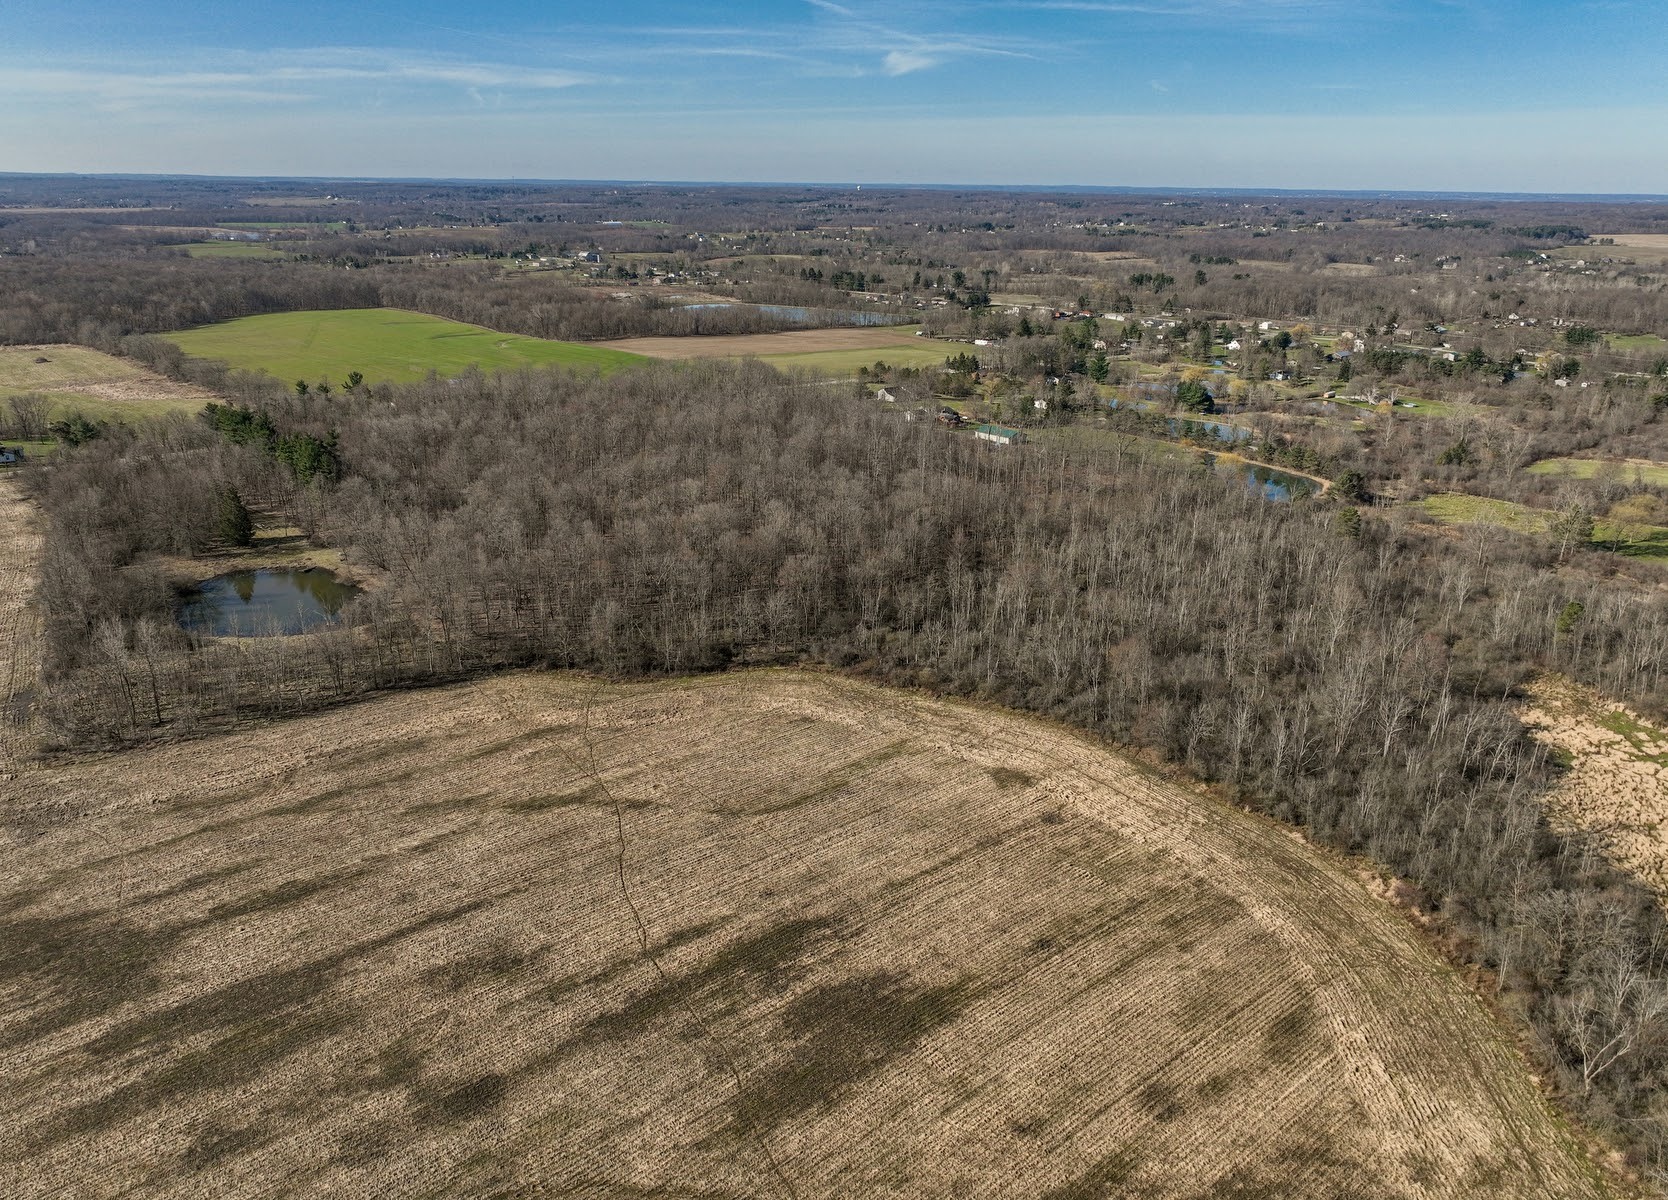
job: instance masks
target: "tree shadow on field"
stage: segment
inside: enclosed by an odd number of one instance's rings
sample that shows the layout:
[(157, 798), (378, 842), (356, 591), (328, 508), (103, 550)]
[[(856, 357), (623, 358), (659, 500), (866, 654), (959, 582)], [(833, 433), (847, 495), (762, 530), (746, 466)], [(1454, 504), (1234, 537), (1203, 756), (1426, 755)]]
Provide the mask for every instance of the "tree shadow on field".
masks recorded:
[(584, 1025), (577, 1036), (579, 1042), (628, 1039), (641, 1034), (665, 1017), (684, 1014), (687, 1005), (710, 1017), (717, 1011), (732, 1011), (765, 992), (781, 992), (810, 971), (809, 958), (845, 928), (845, 918), (835, 915), (787, 920), (730, 943), (694, 971), (661, 980), (620, 1007), (596, 1016)]
[(97, 914), (79, 913), (59, 916), (21, 917), (0, 922), (0, 988), (15, 995), (28, 994), (32, 1012), (0, 1034), (0, 1047), (11, 1048), (101, 1016), (122, 1005), (155, 993), (162, 986), (156, 968), (178, 934), (169, 931), (153, 932), (124, 922), (107, 920)]
[[(360, 1022), (360, 1007), (340, 994), (331, 994), (353, 964), (371, 952), (472, 913), (488, 902), (476, 901), (426, 915), (385, 934), (346, 946), (331, 955), (224, 984), (116, 1023), (78, 1049), (100, 1066), (132, 1067), (156, 1059), (160, 1064), (130, 1075), (129, 1081), (95, 1098), (56, 1111), (33, 1132), (37, 1150), (59, 1139), (106, 1131), (146, 1113), (177, 1112), (180, 1101), (248, 1083), (285, 1060)], [(102, 997), (107, 1011), (134, 997), (131, 993), (110, 996), (108, 982)]]
[(810, 989), (787, 1006), (781, 1019), (784, 1034), (792, 1046), (788, 1060), (749, 1080), (733, 1107), (733, 1125), (743, 1128), (772, 1129), (814, 1109), (831, 1106), (844, 1093), (911, 1051), (927, 1034), (955, 1020), (975, 996), (975, 989), (963, 982), (937, 987), (920, 987), (899, 971), (876, 971)]

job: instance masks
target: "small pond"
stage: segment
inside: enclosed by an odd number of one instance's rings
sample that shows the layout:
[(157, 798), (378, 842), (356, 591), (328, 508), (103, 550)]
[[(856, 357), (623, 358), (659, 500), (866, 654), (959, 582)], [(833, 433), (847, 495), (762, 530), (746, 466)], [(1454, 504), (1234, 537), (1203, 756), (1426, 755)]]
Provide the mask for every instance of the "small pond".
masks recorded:
[(1319, 489), (1315, 483), (1307, 478), (1264, 466), (1245, 463), (1243, 470), (1247, 486), (1270, 501), (1289, 501), (1296, 498), (1315, 494)]
[(185, 603), (178, 619), (183, 628), (200, 635), (249, 637), (298, 635), (337, 618), (342, 609), (361, 591), (323, 568), (305, 569), (260, 569), (234, 572), (204, 581)]

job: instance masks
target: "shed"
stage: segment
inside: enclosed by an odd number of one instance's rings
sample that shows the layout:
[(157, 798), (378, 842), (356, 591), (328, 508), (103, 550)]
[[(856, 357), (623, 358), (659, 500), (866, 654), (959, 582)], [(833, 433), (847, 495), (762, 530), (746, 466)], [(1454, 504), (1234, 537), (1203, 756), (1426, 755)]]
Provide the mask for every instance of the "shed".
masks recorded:
[(1004, 445), (1022, 443), (1024, 439), (1024, 433), (1018, 430), (991, 424), (981, 424), (975, 428), (975, 436), (980, 439), (989, 441)]

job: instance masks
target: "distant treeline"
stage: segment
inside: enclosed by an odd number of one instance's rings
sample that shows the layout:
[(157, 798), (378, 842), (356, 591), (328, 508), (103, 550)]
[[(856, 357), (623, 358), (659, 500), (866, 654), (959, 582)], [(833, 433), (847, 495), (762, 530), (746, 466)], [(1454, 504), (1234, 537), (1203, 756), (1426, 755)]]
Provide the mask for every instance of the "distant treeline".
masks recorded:
[[(1458, 953), (1498, 974), (1503, 1002), (1527, 1019), (1571, 1104), (1661, 1170), (1668, 1045), (1661, 1022), (1668, 933), (1656, 900), (1610, 869), (1585, 841), (1550, 830), (1540, 798), (1552, 767), (1509, 707), (1514, 689), (1536, 670), (1563, 670), (1659, 714), (1668, 706), (1668, 597), (1577, 573), (1548, 573), (1541, 552), (1504, 532), (1475, 529), (1454, 540), (1377, 521), (1342, 520), (1330, 503), (1271, 505), (1237, 484), (1148, 462), (1133, 440), (1093, 454), (1000, 448), (786, 381), (763, 367), (706, 363), (628, 371), (605, 381), (545, 372), (465, 378), (374, 396), (269, 396), (258, 418), (173, 421), (142, 432), (118, 430), (43, 468), (34, 485), (51, 521), (43, 593), (51, 671), (39, 707), (65, 745), (88, 745), (314, 708), (386, 688), (442, 681), (509, 666), (572, 667), (623, 675), (712, 670), (740, 663), (809, 661), (1051, 715), (1125, 744), (1145, 746), (1329, 844), (1364, 853), (1414, 882), (1456, 934)], [(228, 487), (280, 518), (317, 531), (383, 580), (357, 605), (355, 626), (311, 638), (193, 647), (172, 621), (173, 594), (146, 555), (212, 547)], [(331, 439), (341, 478), (302, 477), (267, 451), (289, 438)]]
[(548, 275), (502, 276), (486, 264), (433, 269), (356, 271), (307, 263), (242, 263), (235, 260), (0, 258), (0, 344), (75, 342), (115, 353), (124, 352), (124, 339), (270, 312), (386, 306), (409, 309), (525, 335), (563, 340), (749, 333), (850, 323), (847, 313), (828, 307), (832, 293), (785, 280), (736, 290), (743, 301), (804, 307), (804, 316), (772, 314), (746, 304), (691, 308), (687, 300), (663, 300), (646, 288), (624, 301), (602, 289), (581, 287)]

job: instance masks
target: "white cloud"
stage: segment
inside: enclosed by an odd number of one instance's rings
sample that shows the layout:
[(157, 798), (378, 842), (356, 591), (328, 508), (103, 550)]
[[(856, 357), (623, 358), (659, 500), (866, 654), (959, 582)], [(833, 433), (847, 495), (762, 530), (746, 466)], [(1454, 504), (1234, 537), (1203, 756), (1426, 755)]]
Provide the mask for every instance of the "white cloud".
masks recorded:
[(390, 51), (361, 48), (321, 48), (263, 55), (260, 65), (245, 61), (249, 56), (225, 54), (233, 69), (202, 71), (167, 65), (144, 71), (94, 66), (41, 68), (13, 65), (0, 69), (0, 94), (38, 99), (79, 97), (104, 105), (127, 105), (184, 100), (257, 103), (310, 100), (344, 85), (452, 88), (475, 98), (482, 89), (540, 92), (564, 89), (598, 81), (597, 77), (574, 71), (502, 63), (403, 56)]
[(883, 60), (883, 71), (890, 76), (900, 76), (936, 66), (940, 60), (919, 50), (894, 50), (887, 53)]

